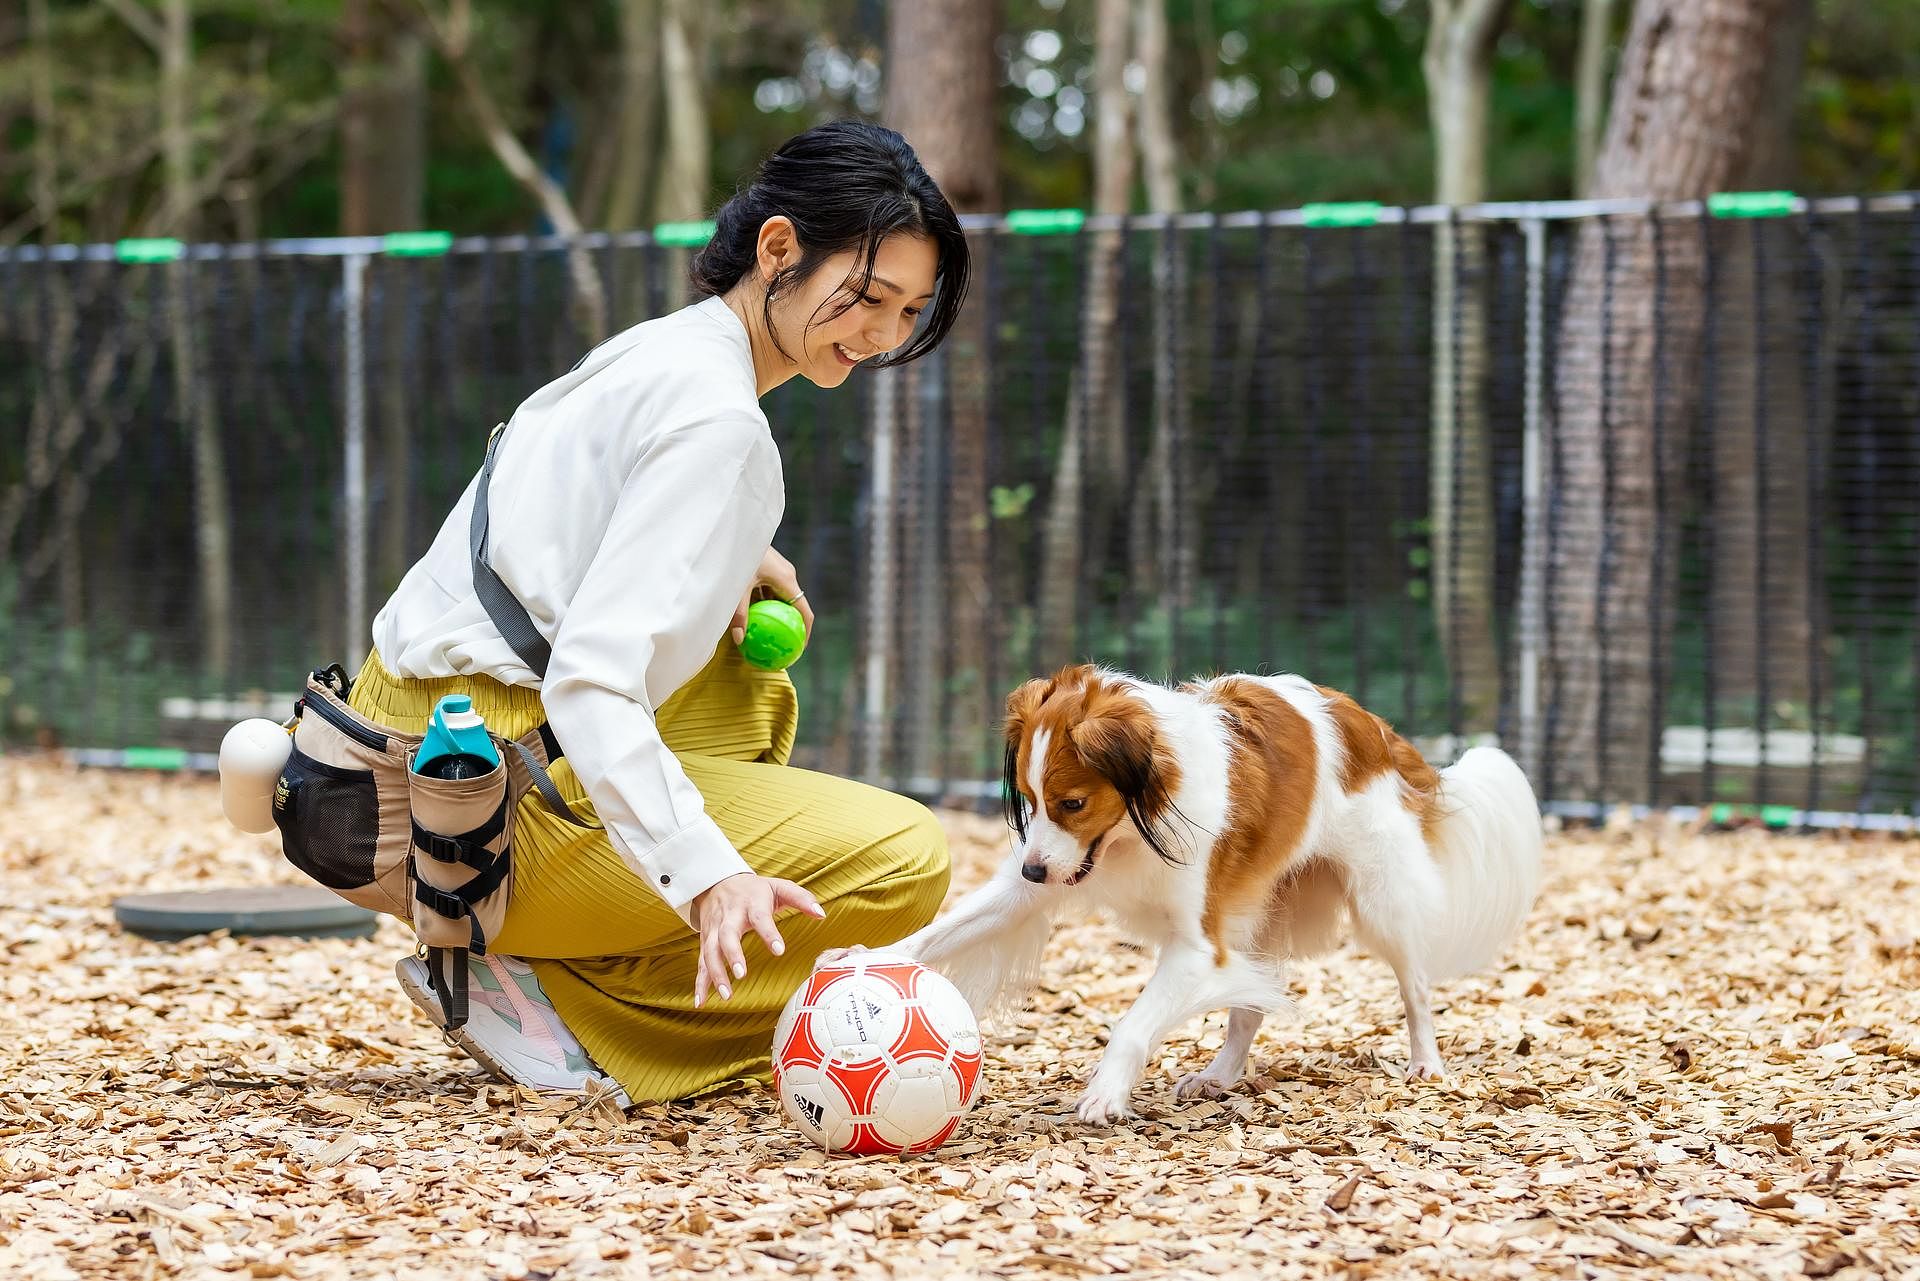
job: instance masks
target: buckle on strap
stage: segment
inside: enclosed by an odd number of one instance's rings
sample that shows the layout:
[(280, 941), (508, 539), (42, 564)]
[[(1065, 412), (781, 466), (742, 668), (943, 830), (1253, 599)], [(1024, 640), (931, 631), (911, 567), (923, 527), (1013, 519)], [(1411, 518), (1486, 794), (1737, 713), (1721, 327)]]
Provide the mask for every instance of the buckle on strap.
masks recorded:
[(408, 872), (413, 885), (413, 897), (418, 904), (448, 920), (467, 919), (470, 935), (469, 950), (478, 955), (487, 955), (487, 943), (475, 906), (496, 891), (511, 872), (511, 860), (503, 855), (464, 884), (452, 890), (433, 885), (420, 877), (417, 860), (409, 860)]
[(458, 862), (480, 871), (489, 866), (496, 856), (485, 847), (504, 831), (507, 818), (505, 798), (488, 820), (470, 831), (455, 836), (432, 831), (421, 826), (417, 819), (412, 821), (412, 843), (440, 862)]

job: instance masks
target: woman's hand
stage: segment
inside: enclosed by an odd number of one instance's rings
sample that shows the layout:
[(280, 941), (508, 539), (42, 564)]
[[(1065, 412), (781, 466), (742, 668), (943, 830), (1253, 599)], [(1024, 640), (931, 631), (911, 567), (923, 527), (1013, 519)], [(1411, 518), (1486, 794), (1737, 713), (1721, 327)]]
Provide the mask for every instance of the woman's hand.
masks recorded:
[(730, 635), (736, 646), (743, 641), (748, 618), (748, 610), (752, 601), (763, 596), (783, 600), (795, 605), (801, 614), (808, 639), (814, 624), (815, 615), (797, 580), (797, 574), (791, 562), (770, 546), (764, 556), (753, 583), (737, 607), (731, 625)]
[(782, 955), (786, 945), (774, 923), (775, 914), (785, 910), (798, 910), (822, 920), (826, 913), (810, 892), (792, 881), (743, 873), (720, 880), (693, 900), (692, 920), (700, 936), (700, 953), (694, 989), (694, 1008), (702, 1007), (709, 991), (716, 991), (724, 1001), (731, 999), (731, 981), (745, 977), (746, 967), (740, 941), (749, 929), (758, 934), (774, 957)]

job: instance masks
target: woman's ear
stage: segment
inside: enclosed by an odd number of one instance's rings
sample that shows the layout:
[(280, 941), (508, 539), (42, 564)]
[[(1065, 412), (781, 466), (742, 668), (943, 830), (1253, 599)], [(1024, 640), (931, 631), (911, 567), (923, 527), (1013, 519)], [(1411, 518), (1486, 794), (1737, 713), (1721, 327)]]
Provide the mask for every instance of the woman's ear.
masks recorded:
[(756, 264), (763, 280), (771, 281), (780, 271), (798, 264), (802, 254), (792, 222), (784, 215), (774, 215), (764, 221), (759, 230), (756, 243)]

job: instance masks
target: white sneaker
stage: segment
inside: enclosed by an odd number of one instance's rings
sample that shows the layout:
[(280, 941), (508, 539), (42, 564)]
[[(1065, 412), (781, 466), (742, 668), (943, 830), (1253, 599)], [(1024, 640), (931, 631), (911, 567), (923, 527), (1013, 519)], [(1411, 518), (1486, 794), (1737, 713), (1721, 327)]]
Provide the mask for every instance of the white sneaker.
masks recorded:
[[(447, 1035), (492, 1074), (504, 1080), (546, 1092), (611, 1092), (613, 1102), (622, 1109), (631, 1105), (625, 1091), (596, 1066), (553, 1008), (531, 967), (518, 957), (468, 955), (468, 1021)], [(402, 957), (395, 971), (406, 994), (439, 1026), (445, 1027), (440, 999), (431, 987), (429, 966), (420, 955)]]

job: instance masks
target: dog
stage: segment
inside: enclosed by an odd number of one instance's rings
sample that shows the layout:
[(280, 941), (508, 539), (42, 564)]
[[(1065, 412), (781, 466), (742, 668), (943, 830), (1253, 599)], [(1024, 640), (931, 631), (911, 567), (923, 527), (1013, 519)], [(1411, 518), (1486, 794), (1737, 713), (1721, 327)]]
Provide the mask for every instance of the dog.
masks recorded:
[(1542, 852), (1542, 824), (1533, 791), (1521, 769), (1499, 749), (1478, 746), (1438, 772), (1392, 727), (1345, 695), (1293, 675), (1229, 675), (1172, 688), (1082, 664), (1021, 685), (1006, 703), (1005, 795), (1014, 848), (990, 881), (894, 948), (944, 973), (983, 1012), (1025, 994), (1056, 919), (1106, 906), (1131, 933), (1159, 947), (1157, 968), (1112, 1035), (1076, 1109), (1082, 1120), (1100, 1126), (1131, 1116), (1130, 1097), (1155, 1046), (1190, 1017), (1224, 1007), (1230, 1011), (1226, 1040), (1210, 1065), (1175, 1084), (1178, 1098), (1224, 1092), (1238, 1081), (1262, 1019), (1287, 1005), (1283, 962), (1336, 947), (1348, 918), (1361, 943), (1395, 971), (1408, 1025), (1411, 1080), (1443, 1075), (1430, 1006), (1430, 984), (1491, 964), (1517, 932), (1535, 897)]

